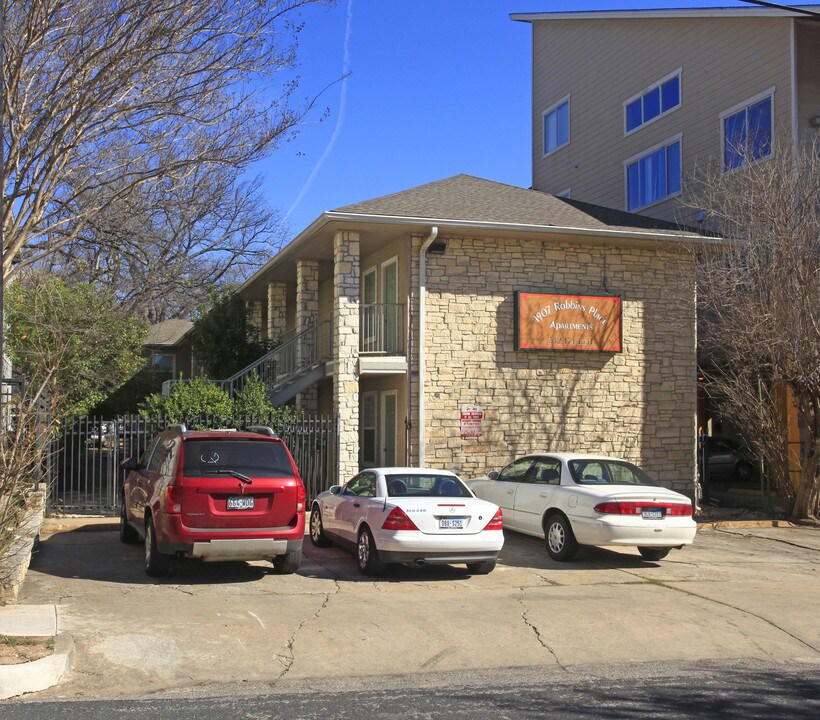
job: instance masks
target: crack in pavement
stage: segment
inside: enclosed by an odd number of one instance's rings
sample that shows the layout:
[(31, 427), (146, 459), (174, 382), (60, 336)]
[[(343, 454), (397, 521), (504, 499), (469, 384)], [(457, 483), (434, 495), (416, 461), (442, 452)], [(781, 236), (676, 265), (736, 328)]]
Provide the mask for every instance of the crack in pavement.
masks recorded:
[(270, 686), (275, 687), (277, 683), (283, 680), (295, 662), (294, 652), (294, 648), (297, 637), (302, 629), (307, 623), (317, 619), (322, 612), (328, 605), (331, 598), (341, 592), (341, 587), (338, 580), (334, 578), (335, 592), (330, 592), (326, 593), (322, 604), (313, 615), (305, 619), (295, 628), (288, 641), (286, 648), (287, 654), (283, 655), (277, 654), (276, 657), (283, 664), (284, 669), (281, 675)]
[(528, 619), (529, 610), (526, 604), (526, 588), (519, 586), (520, 594), (518, 601), (523, 609), (521, 617), (526, 626), (531, 630), (540, 644), (552, 657), (559, 668), (565, 672), (569, 672), (567, 667), (562, 664), (555, 651), (545, 641), (536, 625)]
[[(814, 646), (807, 641), (797, 636), (779, 625), (775, 622), (750, 610), (742, 608), (727, 602), (705, 596), (688, 589), (673, 586), (667, 583), (672, 582), (678, 583), (683, 581), (672, 581), (652, 580), (644, 582), (676, 592), (677, 592), (712, 603), (716, 604), (757, 619), (761, 621), (803, 645), (814, 652), (820, 654), (820, 648)], [(633, 574), (625, 570), (628, 574)]]
[(805, 550), (816, 551), (816, 548), (810, 546), (804, 545), (779, 538), (768, 537), (746, 532), (742, 532), (735, 530), (719, 528), (716, 528), (716, 531), (723, 534), (739, 537), (746, 537), (765, 541), (778, 543)]

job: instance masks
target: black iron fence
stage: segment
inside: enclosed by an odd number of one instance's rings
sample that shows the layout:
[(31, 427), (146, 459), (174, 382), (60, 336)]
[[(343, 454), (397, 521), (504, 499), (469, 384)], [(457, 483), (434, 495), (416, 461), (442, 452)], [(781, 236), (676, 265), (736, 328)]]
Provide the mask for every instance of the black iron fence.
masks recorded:
[[(114, 516), (118, 514), (122, 481), (120, 463), (127, 457), (140, 458), (153, 435), (169, 426), (165, 419), (145, 419), (138, 415), (125, 415), (114, 418), (78, 417), (64, 422), (52, 439), (50, 485), (46, 509), (48, 515), (82, 514)], [(227, 427), (240, 429), (252, 424), (268, 425), (286, 442), (294, 458), (310, 499), (336, 481), (336, 419), (328, 416), (300, 416), (285, 419), (275, 416), (266, 418), (224, 419), (197, 418), (189, 422), (189, 428)]]

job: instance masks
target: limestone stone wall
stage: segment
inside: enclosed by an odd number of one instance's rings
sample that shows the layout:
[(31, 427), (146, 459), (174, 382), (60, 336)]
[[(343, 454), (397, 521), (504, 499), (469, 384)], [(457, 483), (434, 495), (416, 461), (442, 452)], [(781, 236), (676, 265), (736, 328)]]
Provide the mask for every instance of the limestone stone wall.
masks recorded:
[[(428, 256), (427, 303), (426, 464), (456, 470), (468, 478), (502, 466), (517, 456), (530, 452), (566, 450), (620, 455), (643, 466), (663, 484), (689, 494), (695, 473), (696, 349), (693, 271), (685, 255), (666, 250), (606, 245), (574, 237), (561, 241), (447, 238), (446, 254)], [(622, 353), (516, 351), (514, 339), (515, 290), (567, 293), (622, 295)], [(486, 413), (481, 438), (461, 438), (459, 408), (467, 403), (481, 406)], [(419, 238), (413, 238), (413, 287), (417, 287)], [(418, 395), (418, 363), (414, 356), (411, 377), (411, 398)], [(416, 422), (411, 437), (411, 458), (419, 451)]]

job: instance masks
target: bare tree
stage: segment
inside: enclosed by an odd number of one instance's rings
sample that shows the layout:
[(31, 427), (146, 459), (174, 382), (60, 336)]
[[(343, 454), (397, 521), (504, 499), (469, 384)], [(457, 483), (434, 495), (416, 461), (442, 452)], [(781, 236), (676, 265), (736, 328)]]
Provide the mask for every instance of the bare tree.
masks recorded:
[(136, 186), (117, 203), (96, 215), (81, 234), (48, 258), (48, 269), (72, 280), (99, 283), (112, 289), (124, 309), (152, 323), (189, 314), (206, 300), (210, 288), (217, 283), (239, 283), (269, 259), (282, 246), (284, 229), (273, 211), (267, 208), (259, 193), (260, 180), (240, 182), (231, 168), (197, 168), (177, 181)]
[[(768, 475), (794, 520), (820, 517), (820, 144), (816, 141), (797, 148), (777, 144), (769, 158), (757, 162), (750, 160), (738, 171), (723, 174), (720, 168), (704, 169), (695, 176), (687, 205), (705, 212), (705, 224), (727, 240), (716, 252), (700, 256), (698, 286), (700, 351), (706, 360), (709, 388), (755, 451), (765, 460)], [(789, 471), (788, 413), (796, 412), (800, 431), (799, 472)]]
[[(235, 171), (267, 153), (290, 135), (311, 104), (295, 106), (296, 81), (291, 79), (272, 92), (271, 76), (295, 65), (295, 37), (300, 27), (291, 22), (300, 8), (319, 0), (66, 0), (3, 0), (5, 61), (3, 67), (3, 279), (8, 278), (52, 254), (94, 236), (96, 242), (115, 249), (122, 233), (110, 236), (99, 231), (138, 197), (154, 197), (170, 188), (181, 193), (193, 186), (192, 175), (227, 168)], [(241, 214), (241, 201), (233, 207)]]

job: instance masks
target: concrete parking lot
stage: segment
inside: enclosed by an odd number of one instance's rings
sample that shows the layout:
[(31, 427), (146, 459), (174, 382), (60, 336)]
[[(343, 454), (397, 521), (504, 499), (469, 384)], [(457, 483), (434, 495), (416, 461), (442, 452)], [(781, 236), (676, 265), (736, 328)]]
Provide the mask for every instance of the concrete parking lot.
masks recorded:
[(817, 599), (820, 594), (820, 530), (809, 528), (739, 528), (700, 531), (694, 546), (674, 552), (662, 562), (644, 562), (634, 550), (583, 549), (574, 563), (554, 563), (538, 540), (508, 532), (498, 567), (488, 576), (469, 576), (462, 567), (397, 568), (377, 580), (359, 576), (352, 555), (337, 548), (316, 549), (306, 539), (304, 560), (298, 575), (276, 576), (267, 563), (178, 564), (173, 575), (157, 583), (142, 572), (140, 546), (123, 546), (113, 531), (55, 533), (44, 540), (21, 592), (21, 603), (56, 603), (59, 632), (71, 634), (77, 647), (73, 667), (57, 687), (27, 697), (33, 699), (126, 697), (191, 688), (203, 690), (222, 684), (260, 684), (285, 688), (294, 681), (309, 685), (340, 676), (412, 675), (445, 671), (544, 666), (561, 671), (576, 665), (745, 658), (820, 665), (820, 624), (817, 620)]

